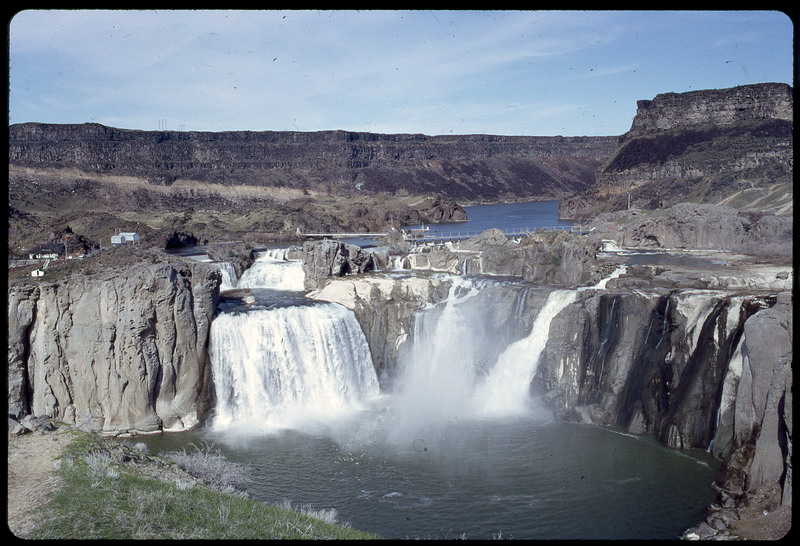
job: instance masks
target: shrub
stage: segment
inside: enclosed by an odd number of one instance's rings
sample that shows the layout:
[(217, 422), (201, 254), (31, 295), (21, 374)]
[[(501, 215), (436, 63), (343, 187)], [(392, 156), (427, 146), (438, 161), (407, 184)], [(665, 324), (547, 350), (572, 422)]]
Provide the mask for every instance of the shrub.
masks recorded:
[(247, 466), (228, 461), (218, 447), (212, 446), (204, 441), (201, 446), (190, 444), (195, 450), (187, 454), (187, 450), (169, 452), (165, 454), (191, 475), (209, 483), (212, 487), (222, 490), (229, 490), (244, 491), (251, 480), (249, 476)]

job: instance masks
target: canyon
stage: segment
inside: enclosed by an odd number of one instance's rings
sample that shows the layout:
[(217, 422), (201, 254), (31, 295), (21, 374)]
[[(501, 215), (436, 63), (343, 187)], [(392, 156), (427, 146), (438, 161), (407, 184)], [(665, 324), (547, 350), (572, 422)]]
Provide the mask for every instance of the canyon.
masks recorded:
[[(716, 482), (722, 506), (732, 510), (770, 487), (781, 492), (770, 497), (771, 510), (791, 503), (792, 267), (753, 263), (749, 257), (714, 251), (703, 265), (628, 265), (620, 271), (625, 254), (602, 251), (602, 243), (582, 235), (537, 233), (516, 241), (491, 232), (457, 245), (405, 255), (405, 269), (386, 271), (381, 251), (373, 251), (371, 271), (356, 273), (358, 265), (340, 267), (350, 258), (363, 265), (363, 255), (341, 243), (319, 242), (288, 252), (310, 274), (319, 275), (307, 297), (351, 311), (365, 337), (370, 361), (382, 392), (396, 389), (398, 366), (415, 335), (414, 324), (423, 310), (455, 298), (466, 267), (485, 279), (471, 298), (478, 310), (468, 336), (510, 346), (524, 339), (552, 293), (567, 291), (574, 297), (551, 319), (543, 352), (525, 394), (542, 400), (561, 421), (618, 426), (631, 433), (652, 435), (671, 448), (708, 450), (724, 463)], [(114, 435), (189, 430), (208, 422), (220, 411), (210, 354), (210, 326), (218, 312), (222, 274), (217, 263), (204, 263), (162, 254), (163, 263), (135, 263), (125, 270), (33, 287), (30, 283), (14, 283), (9, 290), (9, 405), (12, 416), (45, 415), (96, 432)], [(341, 266), (320, 269), (320, 255)], [(485, 368), (497, 366), (487, 357)], [(464, 251), (472, 261), (457, 258)]]
[[(465, 241), (436, 246), (396, 245), (371, 249), (331, 240), (289, 245), (281, 261), (301, 266), (304, 298), (347, 309), (363, 333), (380, 392), (395, 390), (421, 314), (467, 293), (477, 309), (470, 335), (498, 339), (504, 347), (524, 342), (553, 295), (566, 297), (547, 325), (545, 346), (522, 390), (525, 397), (540, 400), (562, 421), (616, 427), (630, 434), (649, 435), (670, 448), (708, 451), (723, 464), (714, 484), (719, 499), (704, 521), (685, 538), (717, 536), (748, 509), (791, 510), (793, 287), (791, 181), (791, 88), (774, 83), (731, 90), (659, 95), (652, 101), (641, 101), (630, 132), (620, 137), (429, 137), (417, 135), (230, 133), (222, 134), (124, 131), (91, 124), (76, 126), (23, 125), (10, 127), (10, 230), (15, 242), (65, 224), (56, 204), (77, 189), (86, 200), (65, 201), (73, 233), (98, 233), (132, 214), (109, 207), (121, 198), (140, 218), (150, 204), (164, 217), (184, 207), (227, 207), (227, 215), (255, 214), (249, 208), (269, 208), (279, 217), (296, 208), (271, 231), (286, 234), (302, 227), (354, 226), (352, 209), (342, 222), (288, 219), (315, 215), (301, 196), (349, 200), (361, 204), (366, 219), (380, 198), (387, 209), (359, 227), (385, 226), (386, 218), (462, 220), (456, 200), (562, 198), (561, 215), (586, 219), (585, 234), (539, 231), (513, 238), (493, 229)], [(229, 254), (208, 245), (209, 263), (164, 252), (165, 235), (225, 218), (187, 209), (181, 215), (192, 220), (152, 229), (137, 223), (150, 242), (142, 247), (109, 249), (54, 269), (41, 279), (9, 275), (9, 417), (46, 416), (98, 433), (119, 435), (192, 430), (211, 422), (226, 393), (216, 392), (210, 346), (213, 328), (228, 288), (258, 261), (251, 245), (233, 246)], [(253, 306), (246, 288), (239, 287), (239, 305)], [(717, 157), (720, 146), (743, 161)], [(705, 198), (690, 202), (706, 183)], [(426, 194), (424, 208), (410, 205)]]

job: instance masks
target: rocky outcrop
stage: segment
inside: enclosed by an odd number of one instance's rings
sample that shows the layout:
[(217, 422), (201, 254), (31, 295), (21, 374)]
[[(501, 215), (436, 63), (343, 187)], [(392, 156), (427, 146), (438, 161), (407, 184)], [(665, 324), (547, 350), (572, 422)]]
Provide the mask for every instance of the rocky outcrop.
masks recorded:
[(424, 247), (408, 255), (404, 262), (408, 269), (426, 269), (445, 272), (520, 277), (530, 283), (553, 285), (578, 286), (596, 283), (610, 272), (611, 267), (598, 261), (596, 256), (601, 244), (585, 236), (566, 231), (537, 231), (520, 238), (507, 238), (500, 230), (492, 229), (465, 241), (434, 248)]
[[(332, 240), (326, 239), (321, 241), (308, 241), (303, 244), (301, 255), (303, 262), (303, 270), (305, 274), (304, 285), (307, 290), (314, 290), (318, 288), (330, 277), (342, 277), (346, 275), (362, 273), (376, 269), (374, 259), (371, 253), (363, 251), (359, 246)], [(286, 257), (297, 257), (295, 253)]]
[(47, 416), (88, 429), (110, 434), (132, 431), (186, 430), (197, 426), (204, 418), (213, 394), (207, 353), (208, 333), (216, 306), (220, 275), (216, 268), (197, 262), (182, 264), (137, 264), (129, 268), (86, 277), (77, 276), (58, 283), (14, 284), (9, 287), (8, 327), (9, 341), (9, 414), (18, 417), (26, 415)]
[(595, 228), (595, 236), (614, 240), (620, 247), (637, 248), (702, 249), (743, 251), (754, 250), (754, 245), (765, 244), (775, 245), (784, 244), (791, 253), (791, 247), (793, 224), (791, 216), (779, 216), (772, 214), (759, 215), (747, 214), (728, 206), (691, 203), (679, 203), (669, 208), (651, 212), (629, 211), (601, 214), (590, 224)]
[(627, 208), (652, 209), (667, 207), (679, 202), (722, 203), (744, 210), (787, 212), (793, 208), (793, 89), (785, 84), (770, 83), (743, 86), (727, 89), (662, 94), (649, 101), (640, 101), (630, 131), (620, 137), (618, 150), (596, 172), (596, 184), (561, 203), (559, 209), (560, 218), (587, 219), (599, 213), (623, 210)]
[(792, 342), (793, 322), (791, 293), (785, 292), (778, 296), (776, 305), (749, 317), (744, 324), (740, 343), (736, 347), (726, 376), (719, 415), (719, 422), (712, 451), (719, 458), (726, 461), (717, 483), (720, 489), (730, 496), (739, 498), (746, 493), (756, 491), (772, 483), (781, 483), (784, 503), (791, 497), (791, 467), (786, 464), (791, 458), (792, 440)]

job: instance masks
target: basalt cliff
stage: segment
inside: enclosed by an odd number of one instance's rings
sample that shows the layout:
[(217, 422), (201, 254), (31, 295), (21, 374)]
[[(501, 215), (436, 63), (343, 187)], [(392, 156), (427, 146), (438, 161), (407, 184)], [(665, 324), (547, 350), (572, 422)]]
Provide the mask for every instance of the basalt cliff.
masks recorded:
[(188, 189), (200, 183), (331, 191), (342, 194), (393, 192), (400, 190), (413, 194), (436, 194), (459, 200), (486, 200), (504, 196), (520, 198), (558, 199), (592, 183), (594, 167), (612, 152), (615, 145), (613, 137), (540, 137), (483, 135), (431, 136), (416, 134), (383, 134), (336, 131), (306, 132), (217, 132), (132, 131), (93, 124), (73, 125), (19, 124), (9, 127), (9, 163), (16, 167), (81, 172), (87, 175), (141, 178), (154, 185), (184, 185)]
[(180, 262), (162, 254), (162, 260), (150, 260), (102, 273), (73, 275), (61, 282), (12, 284), (8, 289), (8, 359), (9, 415), (19, 417), (26, 415), (48, 416), (98, 432), (185, 430), (198, 426), (207, 413), (213, 394), (207, 348), (210, 325), (216, 310), (220, 271), (199, 262)]
[(592, 218), (599, 213), (633, 209), (654, 210), (686, 201), (701, 203), (729, 205), (737, 209), (754, 211), (791, 212), (793, 201), (793, 88), (787, 84), (765, 83), (724, 89), (660, 94), (653, 99), (639, 101), (631, 129), (619, 138), (618, 147), (597, 171), (595, 184), (561, 203), (560, 214), (561, 218), (582, 219)]

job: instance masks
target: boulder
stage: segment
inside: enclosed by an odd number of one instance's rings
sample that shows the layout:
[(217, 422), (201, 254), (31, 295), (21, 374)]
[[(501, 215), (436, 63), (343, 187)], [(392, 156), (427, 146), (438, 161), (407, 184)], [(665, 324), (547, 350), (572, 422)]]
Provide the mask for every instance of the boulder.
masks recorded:
[(376, 269), (375, 262), (371, 253), (363, 251), (359, 246), (326, 239), (321, 241), (308, 241), (304, 243), (302, 251), (303, 267), (305, 274), (305, 287), (309, 290), (317, 289), (330, 277), (340, 277), (350, 274), (362, 273)]

